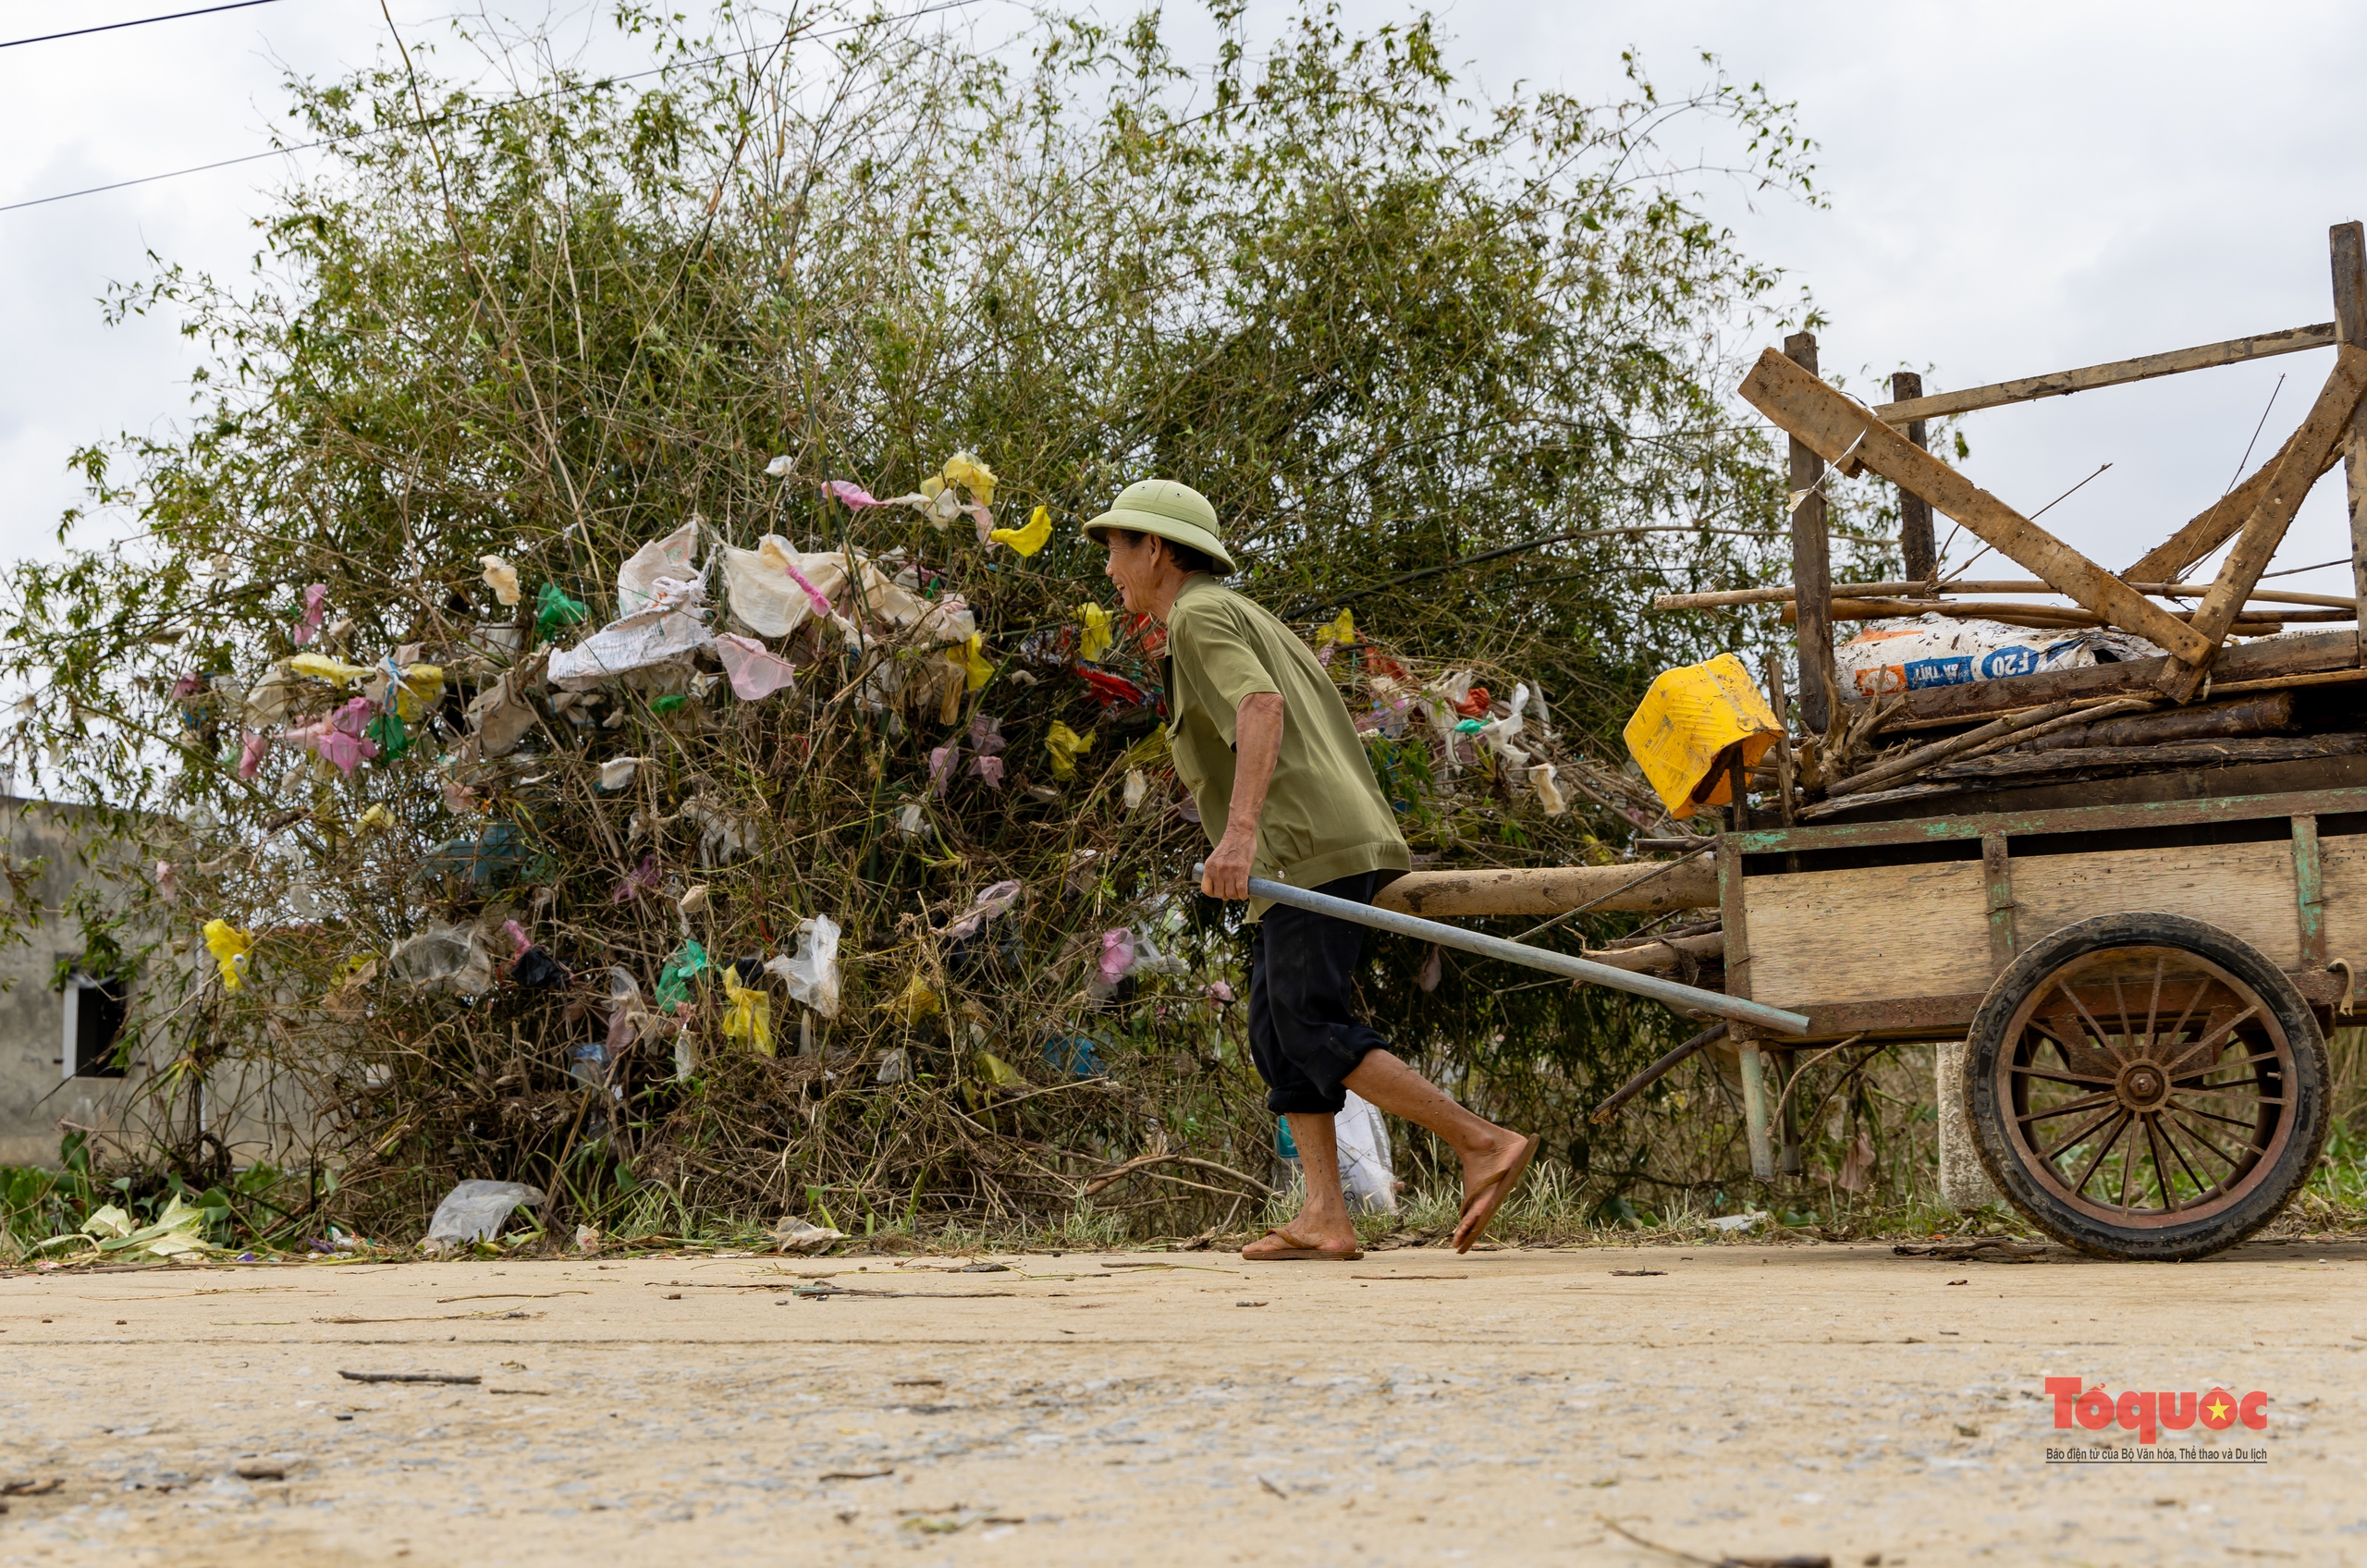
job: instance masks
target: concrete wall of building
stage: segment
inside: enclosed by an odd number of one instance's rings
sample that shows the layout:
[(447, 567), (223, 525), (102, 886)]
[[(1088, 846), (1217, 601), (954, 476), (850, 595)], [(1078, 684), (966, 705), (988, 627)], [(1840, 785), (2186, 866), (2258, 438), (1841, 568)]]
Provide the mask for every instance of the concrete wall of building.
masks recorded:
[(56, 1165), (66, 1124), (105, 1131), (120, 1131), (123, 1113), (148, 1069), (146, 1062), (135, 1062), (125, 1078), (64, 1077), (63, 1067), (65, 998), (55, 985), (56, 963), (82, 957), (83, 935), (68, 910), (85, 870), (83, 860), (89, 839), (85, 815), (75, 807), (0, 796), (0, 836), (12, 870), (28, 876), (24, 892), (41, 913), (41, 923), (0, 950), (0, 1165)]
[[(0, 951), (0, 1165), (57, 1166), (64, 1134), (77, 1128), (92, 1133), (93, 1156), (103, 1166), (129, 1158), (144, 1161), (159, 1140), (178, 1148), (193, 1166), (304, 1165), (314, 1159), (322, 1120), (308, 1090), (309, 1069), (348, 1041), (294, 992), (271, 992), (268, 974), (261, 981), (280, 1017), (246, 1008), (217, 1014), (226, 1028), (260, 1031), (252, 1039), (226, 1041), (198, 1096), (183, 1085), (172, 1099), (170, 1135), (154, 1122), (168, 1110), (149, 1090), (188, 1043), (174, 1034), (196, 1015), (178, 1004), (194, 986), (218, 985), (198, 937), (199, 913), (186, 913), (170, 932), (123, 932), (117, 938), (128, 952), (170, 937), (148, 954), (126, 988), (135, 1039), (123, 1077), (67, 1076), (64, 1057), (67, 999), (56, 986), (57, 965), (82, 958), (85, 938), (72, 910), (79, 888), (91, 888), (110, 907), (108, 870), (144, 879), (149, 868), (82, 809), (0, 794), (0, 842), (41, 921)], [(140, 1022), (143, 994), (178, 1020)], [(300, 1029), (278, 1021), (303, 1015)]]

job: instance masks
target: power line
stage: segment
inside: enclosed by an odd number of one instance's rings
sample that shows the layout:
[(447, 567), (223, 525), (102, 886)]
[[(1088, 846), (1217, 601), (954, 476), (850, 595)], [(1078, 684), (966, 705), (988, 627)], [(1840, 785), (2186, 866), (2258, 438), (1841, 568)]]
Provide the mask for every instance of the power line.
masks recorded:
[(230, 0), (230, 3), (175, 13), (90, 27), (0, 42), (0, 49), (53, 41), (251, 6), (268, 3), (273, 0)]
[(331, 145), (361, 136), (379, 133), (373, 131), (245, 155), (147, 177), (143, 177), (0, 206), (0, 214), (162, 180)]
[[(442, 123), (441, 116), (428, 120), (415, 120), (229, 158), (202, 165), (0, 205), (2, 214), (248, 163), (335, 146), (351, 141)], [(650, 69), (603, 78), (585, 83), (520, 95), (500, 102), (504, 104), (530, 103), (572, 92), (591, 92), (674, 70), (717, 63), (764, 52), (777, 46), (766, 44)], [(981, 0), (943, 0), (893, 18), (901, 22), (978, 4)], [(860, 23), (801, 35), (814, 40), (863, 30)], [(265, 0), (237, 0), (241, 5), (269, 3)]]

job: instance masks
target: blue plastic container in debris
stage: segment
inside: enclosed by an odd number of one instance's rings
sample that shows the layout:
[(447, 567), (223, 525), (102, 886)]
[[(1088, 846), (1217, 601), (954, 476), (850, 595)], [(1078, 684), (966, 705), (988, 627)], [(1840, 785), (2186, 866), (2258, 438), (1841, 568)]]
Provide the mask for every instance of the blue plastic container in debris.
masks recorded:
[(1049, 1037), (1042, 1047), (1042, 1057), (1052, 1070), (1071, 1078), (1081, 1079), (1104, 1076), (1107, 1071), (1100, 1055), (1102, 1043), (1091, 1036)]
[(439, 845), (422, 860), (417, 874), (422, 879), (446, 874), (460, 876), (474, 886), (492, 887), (517, 877), (526, 858), (526, 846), (514, 824), (496, 821), (473, 838), (456, 838)]

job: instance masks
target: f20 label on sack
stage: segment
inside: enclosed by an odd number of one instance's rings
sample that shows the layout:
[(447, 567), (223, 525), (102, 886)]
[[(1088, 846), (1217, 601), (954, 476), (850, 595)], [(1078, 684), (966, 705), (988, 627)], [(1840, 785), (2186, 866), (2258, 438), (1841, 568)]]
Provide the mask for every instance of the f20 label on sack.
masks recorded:
[(2046, 655), (2041, 650), (2024, 645), (2011, 645), (1988, 651), (1981, 659), (1982, 679), (1999, 679), (2026, 675), (2039, 671), (2046, 662)]
[(2054, 1401), (2054, 1427), (2059, 1430), (2071, 1429), (2076, 1419), (2078, 1427), (2095, 1431), (2115, 1424), (2137, 1433), (2140, 1445), (2155, 1444), (2159, 1427), (2185, 1431), (2199, 1421), (2209, 1431), (2224, 1431), (2239, 1421), (2249, 1430), (2266, 1429), (2268, 1395), (2257, 1390), (2238, 1397), (2216, 1387), (2204, 1395), (2132, 1390), (2115, 1396), (2100, 1385), (2089, 1390), (2079, 1378), (2047, 1378), (2042, 1384)]
[[(1919, 690), (1969, 683), (1977, 679), (1993, 680), (2036, 673), (2046, 666), (2046, 654), (2041, 650), (2017, 644), (1992, 650), (1976, 657), (1971, 655), (1950, 655), (1907, 662), (1895, 668), (1899, 672), (1896, 682), (1884, 681), (1889, 691)], [(1862, 689), (1867, 684), (1862, 674), (1859, 683)]]

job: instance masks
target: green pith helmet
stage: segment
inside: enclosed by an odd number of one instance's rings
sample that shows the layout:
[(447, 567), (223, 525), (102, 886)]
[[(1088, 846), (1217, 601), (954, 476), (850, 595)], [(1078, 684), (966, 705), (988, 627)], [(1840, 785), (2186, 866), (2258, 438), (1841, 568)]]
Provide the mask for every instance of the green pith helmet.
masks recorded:
[(1218, 519), (1212, 507), (1200, 493), (1176, 481), (1152, 478), (1127, 485), (1110, 508), (1084, 524), (1085, 537), (1101, 544), (1103, 531), (1115, 527), (1165, 538), (1205, 553), (1228, 574), (1238, 570), (1218, 533)]

